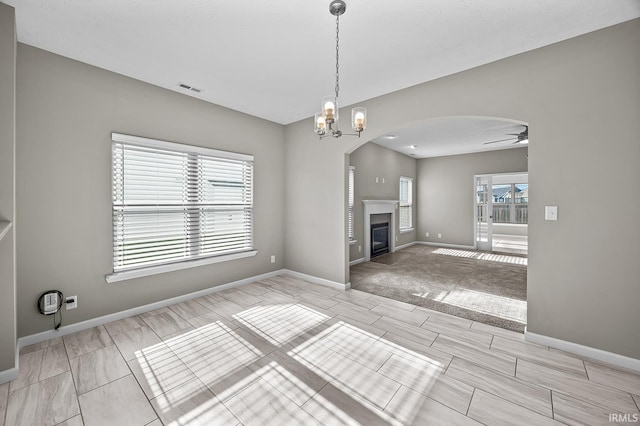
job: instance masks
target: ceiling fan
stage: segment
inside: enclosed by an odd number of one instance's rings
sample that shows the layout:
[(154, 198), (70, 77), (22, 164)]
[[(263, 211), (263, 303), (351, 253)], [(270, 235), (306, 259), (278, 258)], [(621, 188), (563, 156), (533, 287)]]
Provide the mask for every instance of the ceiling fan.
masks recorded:
[(528, 126), (524, 125), (525, 129), (521, 132), (518, 134), (507, 134), (512, 136), (512, 137), (505, 139), (487, 142), (483, 143), (483, 145), (493, 144), (496, 143), (509, 141), (516, 140), (512, 143), (515, 144), (524, 144), (528, 143)]

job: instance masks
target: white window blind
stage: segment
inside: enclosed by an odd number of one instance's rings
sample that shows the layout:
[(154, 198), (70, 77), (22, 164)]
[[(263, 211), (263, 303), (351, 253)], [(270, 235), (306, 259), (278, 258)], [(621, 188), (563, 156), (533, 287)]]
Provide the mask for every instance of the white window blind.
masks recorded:
[(355, 171), (355, 166), (349, 166), (348, 185), (348, 237), (350, 241), (355, 240), (354, 227), (354, 217), (355, 191), (354, 187)]
[(253, 156), (232, 153), (113, 133), (112, 137), (113, 189), (113, 270), (118, 272), (253, 250)]
[(413, 191), (412, 187), (413, 179), (405, 177), (400, 177), (400, 186), (399, 190), (400, 194), (399, 207), (399, 226), (400, 230), (412, 228), (412, 205)]

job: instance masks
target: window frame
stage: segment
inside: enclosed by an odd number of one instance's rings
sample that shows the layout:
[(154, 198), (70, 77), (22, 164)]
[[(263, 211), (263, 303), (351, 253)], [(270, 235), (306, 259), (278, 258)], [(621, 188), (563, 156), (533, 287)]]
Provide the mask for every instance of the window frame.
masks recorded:
[[(106, 282), (114, 282), (151, 275), (253, 256), (257, 254), (253, 237), (254, 214), (253, 209), (253, 155), (230, 152), (154, 139), (145, 138), (117, 133), (112, 133), (112, 150), (111, 167), (112, 173), (111, 206), (113, 219), (111, 228), (114, 236), (112, 240), (112, 273), (106, 276)], [(116, 212), (125, 212), (127, 204), (123, 195), (121, 201), (116, 202), (116, 192), (119, 188), (116, 184), (116, 177), (115, 150), (126, 145), (145, 149), (171, 151), (187, 157), (190, 162), (194, 157), (201, 161), (207, 161), (211, 159), (215, 162), (226, 161), (233, 162), (242, 161), (249, 169), (250, 175), (247, 179), (249, 183), (243, 186), (249, 192), (248, 201), (237, 205), (248, 210), (249, 229), (243, 240), (248, 249), (223, 253), (207, 253), (211, 247), (205, 248), (203, 253), (199, 247), (197, 255), (189, 255), (165, 261), (159, 261), (155, 264), (131, 267), (117, 266), (116, 254), (117, 244), (115, 235), (117, 226), (115, 220)], [(198, 220), (206, 220), (205, 211), (215, 215), (216, 210), (209, 199), (208, 210), (202, 203), (194, 202), (189, 196), (193, 193), (188, 189), (187, 202), (183, 196), (182, 204), (176, 204), (176, 209), (181, 209), (190, 215), (193, 209), (199, 210)], [(198, 239), (205, 236), (198, 225), (196, 233), (185, 230), (184, 238), (191, 237)], [(155, 210), (150, 210), (149, 214), (158, 214), (174, 208), (170, 207), (157, 205)], [(182, 172), (185, 179), (194, 178), (194, 172), (190, 170)], [(120, 172), (124, 175), (124, 164)], [(215, 168), (210, 170), (217, 172)]]
[[(399, 212), (398, 216), (399, 232), (409, 232), (414, 230), (413, 217), (413, 181), (414, 179), (411, 177), (401, 176), (399, 180)], [(407, 209), (408, 213), (409, 222), (408, 226), (403, 226), (402, 222), (400, 218), (401, 216), (400, 212), (403, 208)], [(403, 182), (407, 182), (408, 187), (407, 190), (407, 200), (402, 200), (402, 190)]]
[(348, 213), (348, 240), (350, 244), (354, 244), (358, 242), (355, 238), (355, 166), (349, 164), (348, 179)]

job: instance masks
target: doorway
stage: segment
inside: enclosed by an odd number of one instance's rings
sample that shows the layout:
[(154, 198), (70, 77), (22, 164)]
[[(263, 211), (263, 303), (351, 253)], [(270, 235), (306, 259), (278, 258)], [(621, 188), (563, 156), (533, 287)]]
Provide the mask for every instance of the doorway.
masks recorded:
[(506, 253), (528, 255), (528, 195), (529, 189), (527, 172), (520, 173), (510, 173), (483, 175), (474, 175), (474, 222), (475, 246), (478, 250), (502, 252)]

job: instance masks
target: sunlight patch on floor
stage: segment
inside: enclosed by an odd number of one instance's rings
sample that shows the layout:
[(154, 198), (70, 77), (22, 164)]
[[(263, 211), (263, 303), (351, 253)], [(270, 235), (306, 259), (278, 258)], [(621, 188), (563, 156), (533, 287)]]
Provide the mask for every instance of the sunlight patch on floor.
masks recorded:
[(237, 320), (267, 340), (272, 344), (279, 346), (284, 345), (305, 332), (316, 327), (323, 322), (329, 319), (330, 317), (300, 304), (283, 304), (279, 305), (274, 305), (258, 306), (250, 308), (233, 316)]
[(439, 248), (433, 251), (434, 254), (467, 258), (497, 262), (522, 265), (528, 265), (528, 258), (525, 257), (513, 256), (502, 254), (498, 254), (455, 249)]
[(435, 301), (504, 319), (517, 322), (522, 324), (526, 324), (526, 314), (527, 304), (526, 300), (520, 300), (468, 289), (459, 289), (451, 291), (443, 291), (435, 297), (431, 297), (427, 294), (421, 294), (413, 293), (414, 296), (425, 298), (430, 298)]

